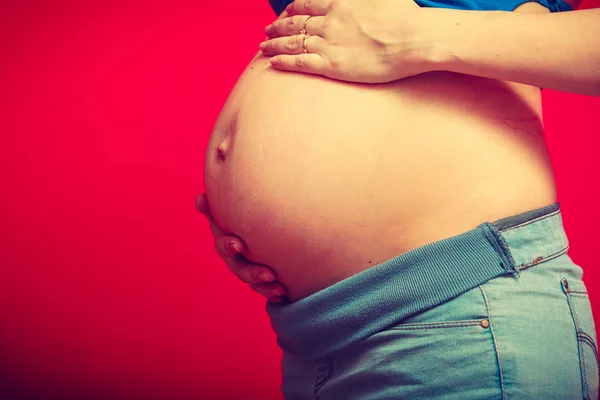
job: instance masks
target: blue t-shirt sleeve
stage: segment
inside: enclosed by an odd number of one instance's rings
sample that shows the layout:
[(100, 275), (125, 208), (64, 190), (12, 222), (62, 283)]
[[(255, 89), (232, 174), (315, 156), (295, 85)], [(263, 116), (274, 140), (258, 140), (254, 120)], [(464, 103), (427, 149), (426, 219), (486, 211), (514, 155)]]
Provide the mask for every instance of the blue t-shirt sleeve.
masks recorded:
[(283, 12), (288, 5), (294, 1), (292, 0), (269, 0), (271, 7), (276, 14), (279, 15)]
[[(511, 11), (519, 5), (529, 0), (414, 0), (419, 6), (424, 7), (445, 8), (471, 10), (494, 10)], [(552, 12), (569, 11), (573, 9), (563, 0), (533, 0), (538, 2), (547, 8)], [(271, 6), (277, 15), (280, 15), (293, 0), (269, 0)]]

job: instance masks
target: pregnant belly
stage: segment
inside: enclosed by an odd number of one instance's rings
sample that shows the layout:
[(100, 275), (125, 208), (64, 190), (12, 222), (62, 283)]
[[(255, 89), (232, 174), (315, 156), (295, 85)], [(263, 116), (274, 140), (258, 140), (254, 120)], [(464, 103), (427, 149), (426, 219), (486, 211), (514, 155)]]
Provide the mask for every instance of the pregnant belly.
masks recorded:
[(249, 260), (272, 267), (288, 290), (290, 300), (295, 301), (356, 273), (418, 246), (467, 231), (481, 223), (546, 205), (556, 200), (551, 165), (546, 151), (541, 120), (539, 89), (526, 86), (446, 72), (429, 73), (385, 85), (350, 84), (317, 77), (274, 71), (262, 57), (257, 57), (247, 68), (229, 97), (215, 125), (206, 154), (205, 181), (208, 200), (216, 221), (224, 231), (242, 237), (248, 248), (244, 255)]

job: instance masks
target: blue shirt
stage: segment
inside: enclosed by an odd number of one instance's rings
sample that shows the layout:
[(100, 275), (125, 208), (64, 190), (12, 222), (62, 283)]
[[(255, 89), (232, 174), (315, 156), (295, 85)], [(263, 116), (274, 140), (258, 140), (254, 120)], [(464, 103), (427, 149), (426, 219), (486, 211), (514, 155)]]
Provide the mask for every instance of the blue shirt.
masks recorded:
[[(490, 10), (511, 11), (520, 5), (531, 0), (416, 0), (415, 2), (422, 7), (444, 8), (466, 10)], [(539, 3), (546, 7), (552, 12), (569, 11), (573, 10), (569, 5), (562, 0), (535, 0)], [(278, 16), (283, 10), (294, 0), (269, 0), (272, 8)]]

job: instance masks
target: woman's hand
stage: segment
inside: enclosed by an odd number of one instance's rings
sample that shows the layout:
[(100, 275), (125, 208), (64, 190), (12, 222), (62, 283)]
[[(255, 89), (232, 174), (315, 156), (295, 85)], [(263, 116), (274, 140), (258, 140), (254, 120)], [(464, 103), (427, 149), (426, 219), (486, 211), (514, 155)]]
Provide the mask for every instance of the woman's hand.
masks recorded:
[[(265, 28), (267, 40), (260, 44), (260, 48), (265, 56), (272, 56), (271, 63), (276, 69), (322, 75), (330, 78), (354, 82), (375, 83), (389, 82), (433, 70), (432, 64), (428, 60), (432, 44), (427, 29), (424, 11), (412, 0), (296, 0), (285, 9), (284, 16)], [(307, 36), (301, 34), (304, 25)]]
[(249, 284), (252, 289), (263, 296), (267, 297), (270, 302), (283, 303), (287, 301), (286, 297), (287, 293), (285, 286), (278, 282), (274, 271), (266, 266), (253, 264), (247, 261), (241, 253), (244, 251), (245, 246), (241, 239), (235, 236), (225, 235), (217, 225), (213, 219), (206, 198), (206, 194), (201, 194), (196, 201), (196, 207), (200, 212), (206, 216), (210, 224), (210, 228), (215, 239), (215, 248), (217, 252), (226, 263), (230, 270), (242, 281)]

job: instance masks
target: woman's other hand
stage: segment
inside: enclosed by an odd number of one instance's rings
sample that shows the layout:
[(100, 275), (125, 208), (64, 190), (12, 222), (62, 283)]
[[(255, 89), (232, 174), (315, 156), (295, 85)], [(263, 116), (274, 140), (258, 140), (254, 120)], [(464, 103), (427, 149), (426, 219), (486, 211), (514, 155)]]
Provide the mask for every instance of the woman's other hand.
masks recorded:
[[(264, 29), (268, 39), (259, 45), (264, 55), (271, 56), (271, 63), (276, 69), (321, 75), (338, 80), (369, 83), (380, 83), (393, 81), (433, 70), (428, 59), (432, 44), (428, 33), (433, 27), (427, 25), (423, 10), (412, 0), (296, 0), (286, 8), (281, 17)], [(300, 33), (304, 25), (307, 36)]]
[(245, 248), (243, 241), (238, 237), (224, 234), (222, 230), (218, 227), (213, 218), (206, 198), (206, 194), (201, 194), (196, 201), (196, 208), (208, 219), (212, 233), (215, 239), (215, 248), (220, 257), (224, 260), (231, 271), (242, 281), (249, 284), (252, 289), (266, 298), (271, 302), (282, 303), (286, 302), (287, 289), (281, 283), (277, 281), (276, 274), (272, 269), (265, 266), (250, 263), (242, 254)]

